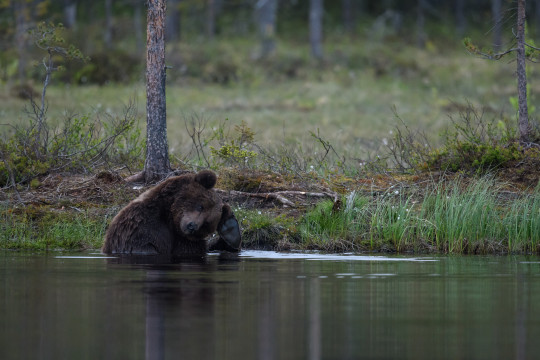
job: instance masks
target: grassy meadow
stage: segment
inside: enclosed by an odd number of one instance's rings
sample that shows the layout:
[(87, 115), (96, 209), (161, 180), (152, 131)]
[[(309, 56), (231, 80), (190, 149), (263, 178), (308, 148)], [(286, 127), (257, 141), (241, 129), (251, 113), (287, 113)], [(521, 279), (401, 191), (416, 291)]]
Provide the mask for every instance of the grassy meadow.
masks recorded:
[[(168, 58), (173, 65), (168, 72), (167, 99), (168, 134), (171, 153), (180, 157), (191, 149), (191, 140), (186, 131), (186, 124), (194, 117), (207, 123), (206, 133), (209, 138), (212, 130), (226, 119), (231, 126), (245, 122), (255, 133), (255, 142), (263, 146), (280, 146), (284, 143), (298, 145), (310, 150), (314, 143), (310, 132), (318, 133), (341, 152), (357, 157), (365, 156), (366, 151), (375, 152), (393, 133), (394, 127), (401, 124), (396, 114), (411, 128), (421, 130), (437, 145), (439, 134), (450, 125), (450, 117), (456, 118), (469, 103), (486, 112), (486, 116), (513, 118), (515, 114), (509, 99), (515, 95), (514, 63), (486, 61), (469, 54), (457, 39), (449, 48), (437, 48), (435, 43), (423, 50), (408, 45), (366, 43), (348, 40), (340, 42), (331, 42), (325, 50), (328, 58), (322, 63), (314, 63), (308, 58), (309, 49), (306, 45), (279, 43), (272, 65), (260, 64), (250, 58), (250, 51), (256, 47), (255, 43), (235, 42), (206, 44), (206, 56), (213, 56), (198, 68), (185, 70), (174, 65), (179, 57), (195, 57), (196, 46), (178, 46), (169, 51)], [(144, 79), (141, 75), (139, 80), (129, 84), (117, 84), (80, 86), (63, 84), (55, 80), (47, 90), (48, 118), (51, 124), (60, 123), (66, 114), (97, 116), (103, 112), (121, 114), (124, 106), (132, 100), (136, 102), (142, 130), (145, 124), (145, 96)], [(25, 122), (24, 110), (27, 101), (11, 96), (9, 84), (4, 84), (0, 96), (0, 111), (4, 123)], [(532, 98), (540, 84), (536, 83), (533, 70), (530, 80)], [(222, 83), (215, 79), (226, 75), (235, 79)], [(37, 92), (41, 91), (39, 83), (35, 82), (34, 87)]]

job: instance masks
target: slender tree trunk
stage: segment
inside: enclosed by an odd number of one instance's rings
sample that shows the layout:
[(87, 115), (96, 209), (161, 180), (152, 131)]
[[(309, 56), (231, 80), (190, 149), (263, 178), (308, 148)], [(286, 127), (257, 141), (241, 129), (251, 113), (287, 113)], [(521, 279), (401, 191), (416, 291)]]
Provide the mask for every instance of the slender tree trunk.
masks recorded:
[(27, 32), (29, 25), (30, 19), (30, 15), (25, 1), (14, 1), (15, 19), (16, 24), (15, 35), (15, 45), (17, 50), (18, 60), (18, 80), (21, 84), (25, 82), (26, 78), (26, 73), (27, 53), (26, 49), (27, 39)]
[(465, 10), (464, 12), (465, 4), (465, 0), (456, 0), (455, 2), (455, 6), (456, 28), (456, 32), (459, 38), (462, 38), (465, 32), (466, 25)]
[(501, 16), (502, 0), (492, 0), (492, 14), (494, 23), (493, 30), (493, 47), (495, 52), (499, 52), (501, 48), (502, 44), (502, 24), (501, 22), (502, 18)]
[(351, 34), (354, 26), (354, 20), (353, 22), (354, 14), (352, 4), (353, 0), (342, 0), (342, 16), (344, 31)]
[(310, 43), (313, 57), (318, 60), (322, 59), (323, 55), (322, 46), (322, 27), (323, 5), (323, 0), (310, 0), (309, 23)]
[(535, 30), (537, 37), (540, 37), (540, 0), (535, 0)]
[(110, 50), (113, 46), (112, 45), (112, 31), (113, 33), (112, 26), (113, 28), (112, 21), (113, 23), (112, 14), (112, 0), (105, 0), (105, 26), (104, 39), (105, 47)]
[(520, 140), (526, 143), (529, 139), (529, 125), (528, 118), (527, 95), (527, 81), (526, 74), (525, 51), (525, 0), (518, 0), (517, 32), (517, 67), (518, 89), (518, 124), (520, 135)]
[(73, 0), (65, 0), (64, 3), (64, 24), (66, 28), (75, 29), (76, 27), (77, 2)]
[(168, 16), (166, 20), (166, 39), (168, 42), (172, 42), (180, 40), (181, 32), (181, 19), (180, 4), (180, 0), (169, 0), (169, 5), (170, 3)]
[(269, 56), (275, 49), (275, 28), (277, 8), (277, 0), (258, 0), (255, 4), (255, 9), (258, 26), (261, 39), (261, 49), (259, 57), (263, 58)]
[(418, 0), (417, 7), (417, 46), (422, 49), (425, 48), (426, 39), (425, 26), (425, 1), (427, 0)]
[(213, 39), (215, 35), (215, 0), (207, 0), (207, 11), (206, 28), (206, 32), (207, 36), (209, 39)]
[(165, 87), (166, 72), (165, 63), (165, 22), (166, 0), (148, 0), (147, 29), (147, 63), (146, 67), (147, 113), (147, 149), (144, 173), (146, 183), (164, 178), (170, 170), (168, 151), (166, 120), (166, 110)]
[(140, 0), (134, 0), (133, 7), (134, 5), (134, 22), (133, 22), (135, 37), (135, 45), (137, 54), (141, 54), (143, 50), (144, 43), (143, 42), (143, 26), (141, 18), (142, 18), (142, 4)]

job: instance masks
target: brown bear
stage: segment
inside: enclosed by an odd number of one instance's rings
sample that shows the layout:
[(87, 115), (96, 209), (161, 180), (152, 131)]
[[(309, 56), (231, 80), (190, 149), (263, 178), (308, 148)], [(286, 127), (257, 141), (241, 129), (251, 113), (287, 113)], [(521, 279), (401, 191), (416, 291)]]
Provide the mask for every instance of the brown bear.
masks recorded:
[[(241, 240), (239, 225), (229, 205), (223, 203), (220, 197), (214, 192), (213, 188), (217, 180), (215, 173), (207, 169), (194, 174), (187, 174), (169, 178), (158, 185), (148, 190), (132, 201), (114, 217), (107, 230), (102, 252), (106, 254), (124, 254), (203, 255), (209, 250), (218, 250), (239, 251)], [(217, 231), (219, 235), (209, 243), (206, 238)]]

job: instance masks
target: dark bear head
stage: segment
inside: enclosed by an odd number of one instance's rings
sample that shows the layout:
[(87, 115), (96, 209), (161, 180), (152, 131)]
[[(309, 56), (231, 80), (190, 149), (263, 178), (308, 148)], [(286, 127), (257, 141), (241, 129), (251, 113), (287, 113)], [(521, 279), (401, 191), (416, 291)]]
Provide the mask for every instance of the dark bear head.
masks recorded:
[(196, 174), (188, 176), (182, 176), (184, 182), (174, 195), (170, 213), (176, 232), (182, 235), (186, 239), (194, 241), (200, 241), (205, 239), (209, 235), (215, 232), (222, 217), (223, 209), (224, 204), (217, 194), (212, 190), (217, 180), (216, 174), (208, 170), (203, 170)]

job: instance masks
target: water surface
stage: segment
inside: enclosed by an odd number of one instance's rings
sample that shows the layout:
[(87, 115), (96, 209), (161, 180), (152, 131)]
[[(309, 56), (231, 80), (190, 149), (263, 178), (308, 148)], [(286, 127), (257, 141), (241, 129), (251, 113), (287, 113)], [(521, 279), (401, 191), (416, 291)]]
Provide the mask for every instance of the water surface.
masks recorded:
[(479, 256), (433, 257), (330, 255), (245, 251), (239, 256), (209, 255), (205, 261), (184, 260), (176, 263), (158, 264), (151, 258), (131, 260), (105, 257), (92, 253), (34, 255), (10, 252), (0, 253), (0, 359), (375, 359), (532, 359), (537, 355), (540, 330), (540, 258), (519, 256)]

